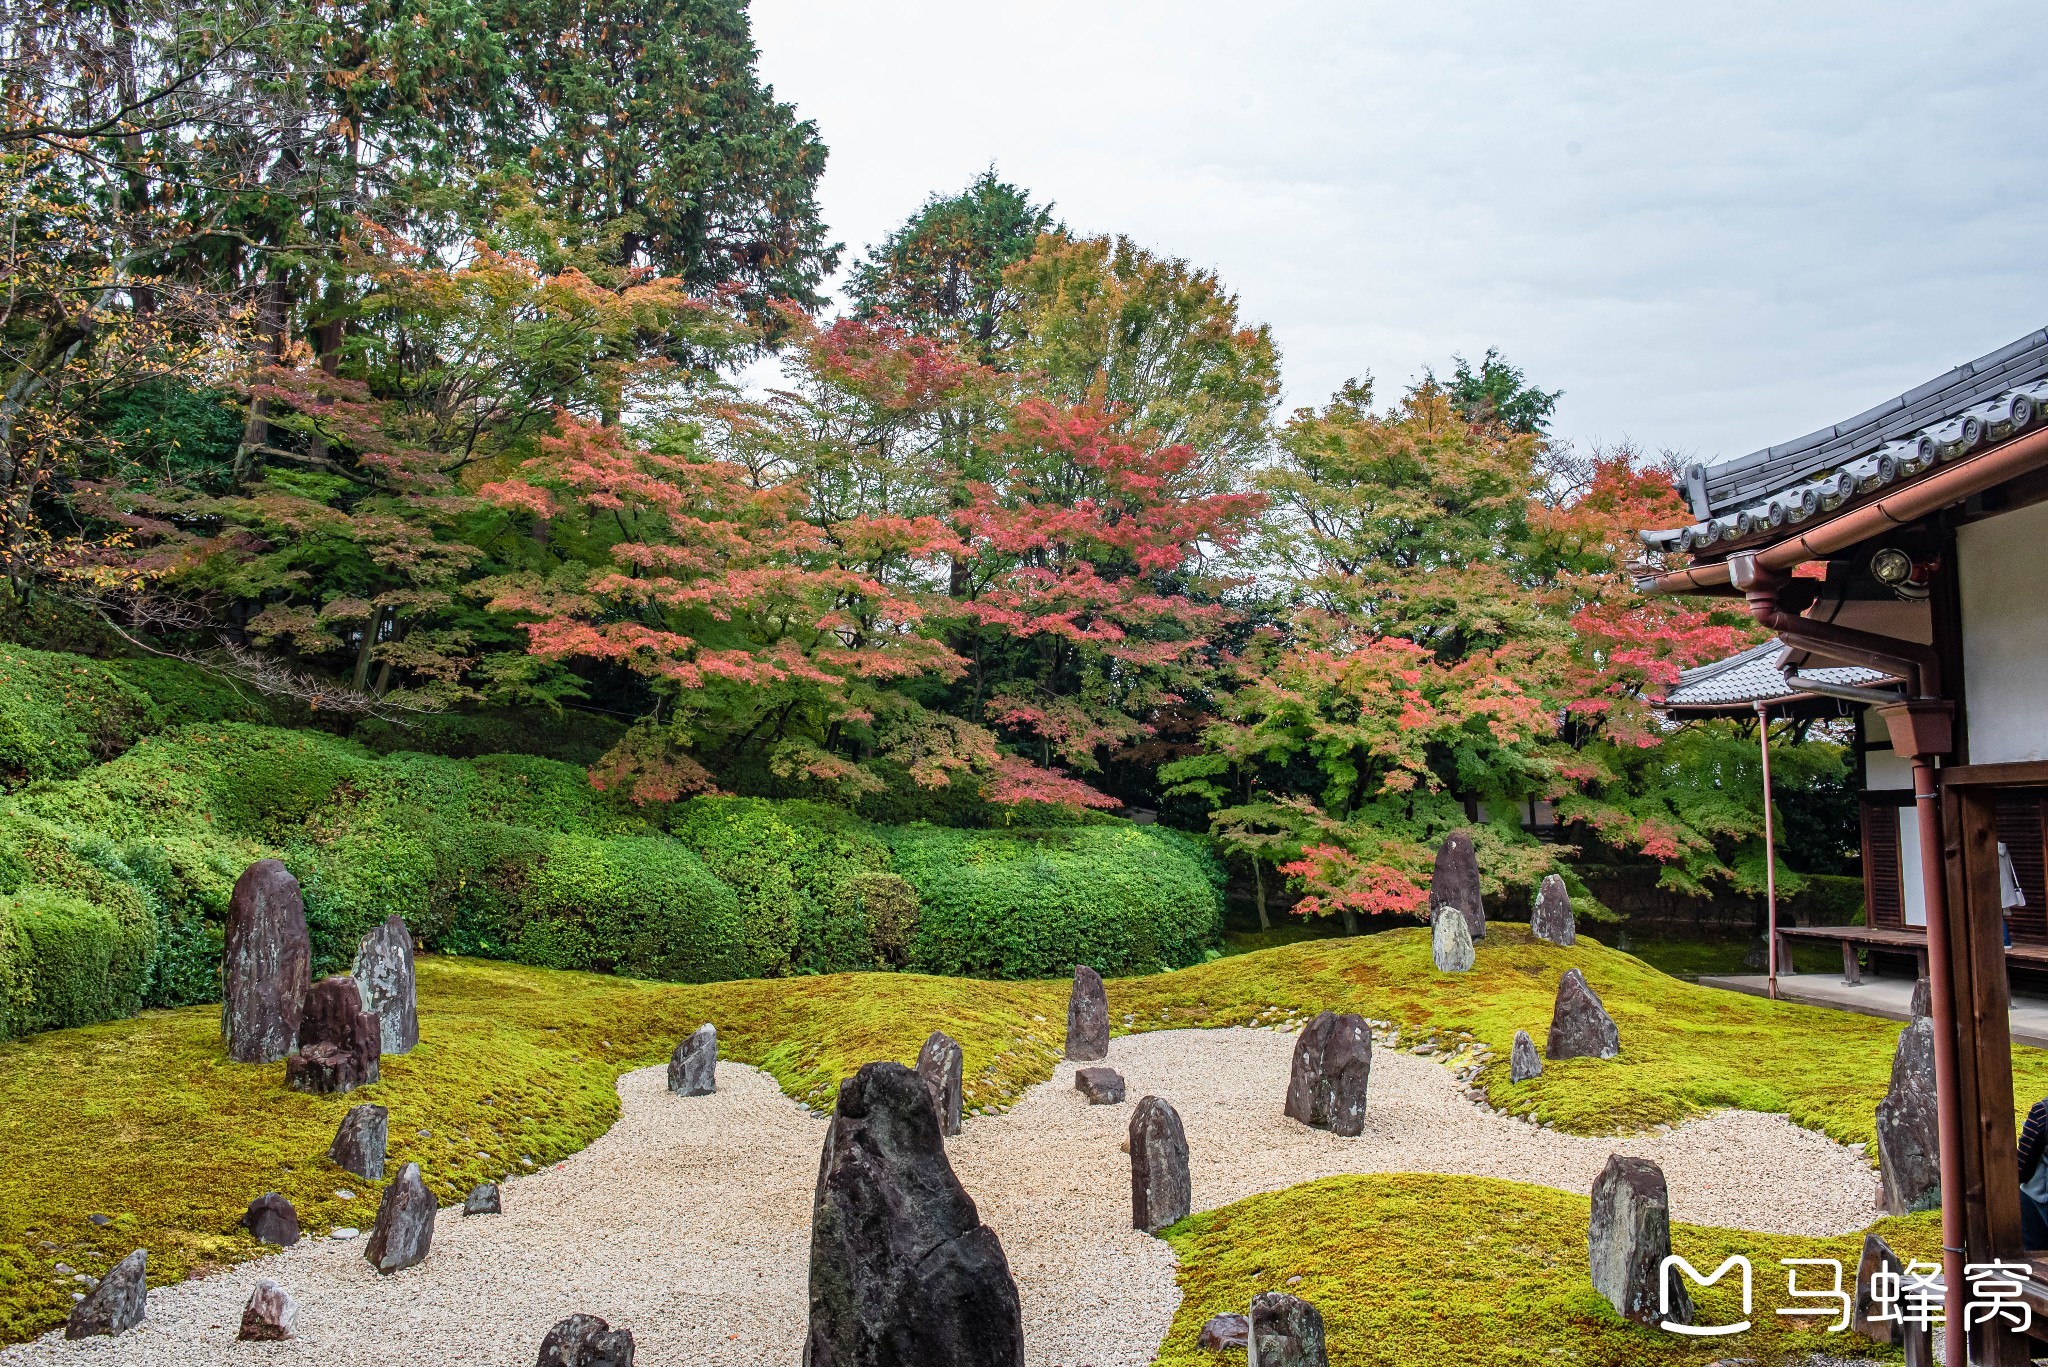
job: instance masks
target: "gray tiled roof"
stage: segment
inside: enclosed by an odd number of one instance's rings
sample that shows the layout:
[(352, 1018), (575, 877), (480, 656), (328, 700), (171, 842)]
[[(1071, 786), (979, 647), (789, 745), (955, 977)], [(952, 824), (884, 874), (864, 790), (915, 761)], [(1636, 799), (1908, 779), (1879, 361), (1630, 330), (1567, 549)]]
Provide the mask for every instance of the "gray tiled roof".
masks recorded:
[[(1782, 672), (1788, 649), (1775, 638), (1726, 659), (1684, 671), (1663, 702), (1665, 708), (1712, 708), (1775, 702), (1807, 695)], [(1859, 667), (1826, 667), (1801, 670), (1802, 675), (1823, 682), (1867, 687), (1884, 682), (1891, 677), (1878, 670)]]
[(1833, 426), (1749, 454), (1686, 467), (1679, 488), (1698, 521), (1686, 528), (1639, 533), (1646, 546), (1659, 551), (1688, 551), (1737, 540), (1840, 507), (1843, 503), (2023, 430), (2048, 413), (2048, 330), (2038, 331)]

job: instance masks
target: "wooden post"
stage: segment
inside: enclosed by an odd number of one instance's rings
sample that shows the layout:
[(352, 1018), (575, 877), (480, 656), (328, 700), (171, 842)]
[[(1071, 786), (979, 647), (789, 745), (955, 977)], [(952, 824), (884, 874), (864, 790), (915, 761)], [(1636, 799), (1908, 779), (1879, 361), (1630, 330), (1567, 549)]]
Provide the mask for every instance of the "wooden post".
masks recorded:
[(1854, 942), (1845, 938), (1841, 943), (1843, 958), (1843, 980), (1846, 985), (1861, 985), (1861, 975), (1856, 946)]
[(1768, 739), (1769, 718), (1766, 703), (1760, 700), (1754, 704), (1758, 716), (1762, 769), (1762, 788), (1767, 885), (1767, 996), (1774, 1001), (1778, 998), (1778, 923), (1775, 893), (1775, 861), (1771, 779)]

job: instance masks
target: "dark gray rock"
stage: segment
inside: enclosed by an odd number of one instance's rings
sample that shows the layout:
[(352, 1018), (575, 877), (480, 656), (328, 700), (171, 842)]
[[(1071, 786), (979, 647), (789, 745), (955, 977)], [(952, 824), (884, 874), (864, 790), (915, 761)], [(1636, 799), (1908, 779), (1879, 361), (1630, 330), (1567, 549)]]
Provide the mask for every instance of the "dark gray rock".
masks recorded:
[(342, 1118), (328, 1152), (329, 1159), (347, 1171), (369, 1180), (381, 1180), (385, 1170), (388, 1141), (388, 1110), (383, 1106), (365, 1103), (354, 1106)]
[(295, 1089), (317, 1093), (344, 1093), (380, 1080), (381, 1030), (375, 1017), (364, 1009), (354, 980), (345, 974), (324, 978), (308, 992), (299, 1031), (298, 1050), (287, 1061), (287, 1083)]
[(498, 1184), (489, 1182), (476, 1185), (465, 1199), (463, 1207), (464, 1216), (502, 1213), (501, 1194)]
[(1076, 1088), (1086, 1095), (1091, 1105), (1120, 1104), (1126, 1099), (1125, 1081), (1121, 1075), (1108, 1067), (1085, 1067), (1077, 1070), (1075, 1078)]
[(1330, 1030), (1336, 1019), (1336, 1013), (1326, 1010), (1321, 1012), (1302, 1029), (1295, 1045), (1284, 1107), (1287, 1116), (1308, 1125), (1320, 1126), (1326, 1123), (1326, 1118), (1318, 1109), (1324, 1050)]
[(1341, 1137), (1355, 1137), (1363, 1131), (1372, 1058), (1372, 1033), (1363, 1018), (1352, 1013), (1336, 1016), (1324, 1044), (1316, 1107), (1330, 1131)]
[(436, 1200), (423, 1184), (417, 1163), (407, 1162), (384, 1192), (372, 1234), (364, 1249), (365, 1258), (381, 1273), (388, 1275), (423, 1261), (430, 1251), (436, 1214)]
[(382, 924), (366, 933), (359, 945), (351, 970), (363, 1007), (379, 1022), (381, 1053), (405, 1054), (418, 1044), (417, 994), (412, 938), (402, 918), (394, 913)]
[(1249, 1323), (1246, 1316), (1233, 1313), (1223, 1313), (1213, 1316), (1205, 1322), (1198, 1335), (1196, 1348), (1217, 1352), (1248, 1347)]
[(603, 1318), (576, 1313), (556, 1323), (544, 1337), (535, 1367), (633, 1367), (635, 1344), (630, 1330), (611, 1328)]
[(1540, 885), (1533, 905), (1530, 923), (1531, 933), (1534, 938), (1562, 946), (1575, 945), (1575, 924), (1568, 891), (1561, 875), (1553, 873), (1545, 876)]
[(915, 1071), (924, 1082), (940, 1121), (942, 1133), (949, 1136), (962, 1133), (962, 1099), (964, 1056), (961, 1046), (949, 1036), (935, 1030), (921, 1047)]
[(72, 1309), (66, 1323), (65, 1339), (74, 1340), (95, 1336), (118, 1336), (143, 1322), (146, 1306), (146, 1250), (137, 1249), (121, 1260)]
[(930, 1095), (916, 1073), (899, 1063), (869, 1063), (841, 1084), (815, 1190), (809, 1280), (809, 1323), (804, 1363), (818, 1367), (1022, 1367), (1024, 1351), (1018, 1294), (1002, 1249), (950, 1167)]
[(1527, 1031), (1518, 1030), (1514, 1038), (1510, 1063), (1510, 1074), (1511, 1082), (1519, 1083), (1541, 1075), (1543, 1071), (1543, 1063)]
[(1076, 964), (1068, 1007), (1065, 1058), (1076, 1061), (1094, 1061), (1107, 1058), (1110, 1031), (1106, 993), (1100, 976), (1091, 967)]
[(290, 1201), (277, 1192), (271, 1192), (252, 1201), (246, 1209), (242, 1223), (257, 1241), (281, 1247), (290, 1247), (299, 1242), (301, 1231), (295, 1208)]
[(1434, 862), (1429, 904), (1432, 921), (1442, 907), (1454, 906), (1464, 914), (1471, 940), (1484, 938), (1486, 923), (1476, 851), (1469, 833), (1461, 829), (1450, 833), (1441, 844)]
[(1605, 1010), (1602, 1001), (1577, 968), (1571, 968), (1562, 976), (1556, 994), (1552, 1021), (1544, 1053), (1549, 1061), (1580, 1057), (1613, 1058), (1620, 1052), (1618, 1027)]
[(1624, 1318), (1651, 1326), (1665, 1319), (1690, 1324), (1693, 1310), (1683, 1281), (1674, 1277), (1669, 1314), (1660, 1310), (1660, 1278), (1664, 1258), (1670, 1254), (1668, 1185), (1660, 1168), (1651, 1160), (1613, 1154), (1593, 1185), (1589, 1229), (1589, 1256), (1593, 1285)]
[(1312, 1304), (1290, 1295), (1268, 1291), (1253, 1296), (1249, 1321), (1249, 1367), (1328, 1367), (1322, 1316)]
[(1475, 945), (1469, 933), (1467, 918), (1455, 908), (1447, 908), (1435, 914), (1432, 923), (1432, 959), (1437, 971), (1447, 973), (1462, 973), (1471, 971), (1476, 960)]
[(1191, 1208), (1191, 1182), (1188, 1146), (1180, 1117), (1170, 1103), (1156, 1096), (1147, 1096), (1138, 1103), (1129, 1122), (1133, 1228), (1152, 1234), (1187, 1216)]
[(1931, 1017), (1931, 984), (1927, 978), (1917, 978), (1910, 1000), (1909, 1013), (1913, 1019), (1927, 1018)]
[(261, 1278), (253, 1289), (242, 1313), (237, 1339), (241, 1341), (279, 1341), (291, 1339), (296, 1333), (297, 1306), (292, 1297), (277, 1282)]
[(1886, 1210), (1895, 1215), (1940, 1205), (1937, 1110), (1933, 1053), (1934, 1042), (1932, 1021), (1924, 1017), (1914, 1020), (1898, 1037), (1888, 1092), (1876, 1109), (1876, 1136)]
[(716, 1089), (715, 1074), (718, 1051), (716, 1027), (709, 1022), (701, 1025), (675, 1048), (668, 1066), (668, 1089), (675, 1094), (688, 1097), (712, 1094)]
[[(1873, 1276), (1881, 1270), (1896, 1275), (1902, 1271), (1903, 1265), (1882, 1238), (1873, 1233), (1866, 1233), (1856, 1274), (1854, 1298), (1850, 1326), (1853, 1331), (1878, 1343), (1895, 1345), (1899, 1342), (1901, 1322), (1896, 1318), (1881, 1320), (1875, 1318), (1878, 1308), (1873, 1286)], [(1896, 1314), (1896, 1297), (1892, 1306)]]
[(279, 860), (265, 859), (252, 864), (237, 880), (227, 909), (223, 955), (222, 1031), (229, 1058), (239, 1062), (267, 1063), (285, 1059), (297, 1044), (304, 1000), (310, 987), (310, 942), (299, 884)]

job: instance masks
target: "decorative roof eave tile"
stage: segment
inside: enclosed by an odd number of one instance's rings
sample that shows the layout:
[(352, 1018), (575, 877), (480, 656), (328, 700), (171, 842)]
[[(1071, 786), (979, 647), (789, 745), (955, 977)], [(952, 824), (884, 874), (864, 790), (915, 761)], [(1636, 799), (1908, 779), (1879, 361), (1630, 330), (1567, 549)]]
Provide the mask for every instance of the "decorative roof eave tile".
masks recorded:
[[(1783, 673), (1784, 661), (1789, 652), (1783, 642), (1775, 638), (1730, 657), (1682, 672), (1676, 684), (1658, 705), (1663, 710), (1697, 710), (1750, 707), (1758, 702), (1781, 703), (1813, 696)], [(1803, 670), (1801, 676), (1812, 681), (1854, 687), (1868, 687), (1890, 682), (1892, 677), (1878, 670), (1860, 667), (1828, 667)]]

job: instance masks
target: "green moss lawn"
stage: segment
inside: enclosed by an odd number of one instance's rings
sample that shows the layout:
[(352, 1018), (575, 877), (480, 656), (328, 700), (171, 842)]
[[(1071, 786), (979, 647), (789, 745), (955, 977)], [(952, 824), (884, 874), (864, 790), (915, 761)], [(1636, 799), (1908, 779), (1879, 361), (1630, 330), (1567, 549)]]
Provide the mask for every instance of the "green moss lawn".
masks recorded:
[[(235, 1222), (249, 1199), (275, 1188), (294, 1200), (309, 1231), (372, 1221), (379, 1186), (346, 1176), (323, 1159), (336, 1121), (357, 1100), (390, 1106), (393, 1158), (415, 1160), (445, 1202), (477, 1182), (562, 1158), (601, 1135), (618, 1113), (613, 1080), (621, 1071), (662, 1060), (680, 1036), (707, 1018), (719, 1024), (725, 1056), (765, 1068), (797, 1099), (824, 1106), (838, 1080), (869, 1059), (910, 1060), (929, 1031), (943, 1028), (964, 1044), (969, 1107), (999, 1107), (1051, 1072), (1064, 1033), (1065, 982), (1000, 983), (883, 972), (681, 986), (430, 955), (420, 961), (422, 1046), (385, 1062), (384, 1081), (349, 1097), (310, 1098), (285, 1089), (282, 1069), (226, 1063), (212, 1006), (175, 1009), (0, 1044), (0, 1339), (19, 1340), (60, 1322), (69, 1290), (49, 1277), (55, 1259), (94, 1273), (138, 1245), (150, 1249), (153, 1280), (173, 1280), (259, 1252)], [(1333, 1006), (1399, 1022), (1407, 1039), (1485, 1040), (1503, 1059), (1482, 1078), (1497, 1102), (1584, 1134), (1633, 1129), (1720, 1105), (1782, 1112), (1847, 1142), (1868, 1141), (1898, 1025), (1692, 986), (1586, 939), (1569, 951), (1530, 941), (1524, 928), (1498, 925), (1481, 945), (1478, 970), (1457, 978), (1433, 973), (1425, 930), (1291, 945), (1109, 985), (1113, 1021), (1123, 1031), (1270, 1021)], [(1506, 1049), (1517, 1026), (1541, 1038), (1558, 974), (1575, 964), (1602, 994), (1623, 1031), (1621, 1059), (1564, 1061), (1527, 1085), (1506, 1081)], [(2015, 1050), (2021, 1105), (2048, 1091), (2048, 1054)], [(1467, 1179), (1419, 1179), (1476, 1191)], [(87, 1220), (96, 1211), (114, 1218), (103, 1230)]]

